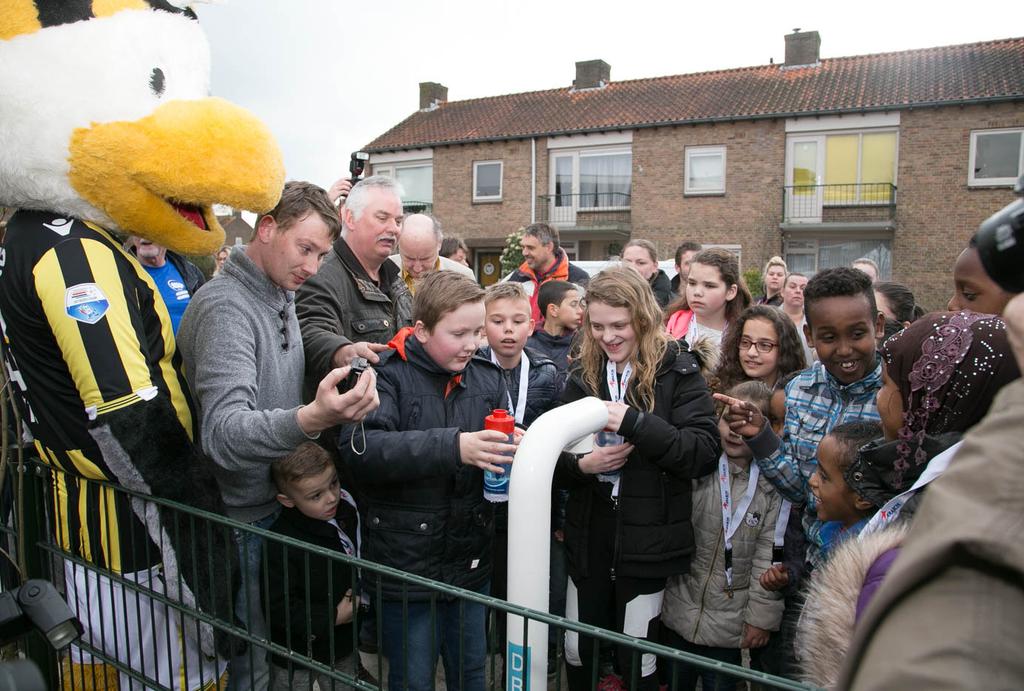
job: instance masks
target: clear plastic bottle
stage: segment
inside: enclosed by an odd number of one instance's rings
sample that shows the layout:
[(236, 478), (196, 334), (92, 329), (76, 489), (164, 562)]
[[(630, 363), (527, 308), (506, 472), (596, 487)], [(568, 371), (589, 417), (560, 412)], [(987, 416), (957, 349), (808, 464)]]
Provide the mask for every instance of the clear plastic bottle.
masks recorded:
[[(484, 496), (488, 501), (496, 503), (507, 502), (511, 470), (511, 463), (503, 466), (505, 471), (503, 475), (486, 470), (484, 472)], [(495, 430), (506, 434), (508, 443), (514, 443), (514, 437), (515, 419), (508, 415), (508, 411), (504, 409), (494, 409), (491, 414), (485, 418), (484, 429)]]

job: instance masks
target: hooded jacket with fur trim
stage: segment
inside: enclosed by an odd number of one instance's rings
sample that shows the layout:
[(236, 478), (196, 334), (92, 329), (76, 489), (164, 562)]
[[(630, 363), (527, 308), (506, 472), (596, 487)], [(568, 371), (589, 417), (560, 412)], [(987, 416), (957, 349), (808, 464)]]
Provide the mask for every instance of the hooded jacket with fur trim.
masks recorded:
[(909, 522), (900, 522), (875, 533), (847, 540), (835, 548), (824, 565), (815, 571), (811, 577), (797, 629), (795, 652), (802, 680), (819, 687), (834, 688), (852, 639), (856, 621), (858, 605), (869, 571), (883, 554), (901, 545), (909, 529)]

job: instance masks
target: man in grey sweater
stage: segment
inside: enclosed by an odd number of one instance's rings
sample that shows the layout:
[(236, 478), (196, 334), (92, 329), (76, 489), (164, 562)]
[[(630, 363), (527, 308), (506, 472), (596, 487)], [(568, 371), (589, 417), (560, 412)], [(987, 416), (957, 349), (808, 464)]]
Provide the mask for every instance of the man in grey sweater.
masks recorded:
[[(276, 208), (260, 218), (249, 246), (233, 249), (221, 271), (192, 300), (182, 320), (177, 339), (184, 360), (186, 377), (199, 406), (201, 446), (215, 463), (214, 471), (230, 518), (267, 529), (277, 515), (276, 490), (269, 476), (269, 465), (328, 428), (361, 420), (378, 405), (374, 372), (368, 369), (349, 392), (340, 395), (336, 386), (348, 373), (349, 367), (332, 369), (320, 382), (310, 405), (302, 406), (304, 353), (294, 306), (294, 291), (318, 270), (320, 259), (327, 253), (341, 228), (334, 208), (323, 189), (305, 182), (288, 182)], [(256, 637), (265, 637), (266, 628), (261, 616), (259, 581), (262, 540), (252, 532), (236, 531), (242, 566), (243, 583), (236, 609)], [(229, 689), (266, 689), (268, 677), (265, 649), (253, 648), (230, 662)]]

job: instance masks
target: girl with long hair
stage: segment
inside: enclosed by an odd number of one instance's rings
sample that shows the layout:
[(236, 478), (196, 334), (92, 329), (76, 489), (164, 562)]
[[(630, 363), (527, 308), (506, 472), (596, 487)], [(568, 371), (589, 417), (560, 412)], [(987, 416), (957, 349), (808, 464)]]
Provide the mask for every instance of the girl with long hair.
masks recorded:
[(744, 381), (758, 379), (774, 389), (789, 373), (805, 369), (808, 365), (805, 358), (803, 344), (793, 322), (779, 309), (765, 305), (755, 305), (745, 310), (724, 337), (717, 372), (719, 390), (727, 390)]
[[(572, 368), (563, 400), (569, 402), (591, 395), (603, 399), (608, 409), (608, 425), (597, 437), (593, 452), (581, 457), (563, 456), (558, 467), (559, 480), (569, 488), (565, 533), (570, 575), (567, 599), (568, 618), (646, 639), (658, 617), (667, 577), (687, 573), (694, 545), (691, 511), (691, 481), (714, 471), (721, 448), (710, 394), (694, 355), (668, 336), (661, 323), (661, 312), (646, 281), (630, 268), (616, 267), (603, 270), (588, 284), (579, 358)], [(572, 691), (590, 688), (591, 675), (596, 668), (595, 646), (572, 631), (565, 634), (568, 683)], [(635, 659), (628, 650), (618, 650), (619, 671), (626, 679), (639, 678), (639, 689), (657, 689), (655, 656), (645, 654)]]
[(752, 302), (751, 295), (740, 272), (738, 260), (734, 254), (721, 248), (712, 248), (699, 252), (693, 259), (682, 296), (665, 309), (667, 317), (666, 327), (674, 339), (685, 338), (691, 349), (699, 339), (708, 339), (718, 347), (727, 328)]

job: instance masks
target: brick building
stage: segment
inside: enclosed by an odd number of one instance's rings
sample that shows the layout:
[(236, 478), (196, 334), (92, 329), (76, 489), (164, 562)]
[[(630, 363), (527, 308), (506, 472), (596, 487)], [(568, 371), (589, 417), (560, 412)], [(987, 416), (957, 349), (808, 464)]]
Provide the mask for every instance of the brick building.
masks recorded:
[(785, 63), (696, 74), (613, 82), (609, 65), (599, 60), (577, 63), (577, 78), (570, 88), (447, 102), (447, 88), (434, 82), (420, 84), (420, 109), (368, 145), (372, 172), (392, 175), (404, 184), (407, 205), (429, 205), (449, 232), (463, 236), (473, 251), (475, 268), (485, 284), (498, 277), (494, 267), (506, 234), (534, 220), (558, 225), (564, 246), (573, 259), (606, 259), (632, 237), (653, 240), (664, 258), (684, 239), (727, 246), (739, 253), (744, 268), (759, 267), (773, 254), (783, 254), (792, 269), (809, 273), (868, 255), (881, 265), (884, 276), (907, 283), (929, 309), (943, 306), (951, 291), (952, 262), (982, 220), (1012, 199), (1012, 183), (1024, 170), (1024, 38), (855, 57), (820, 59), (817, 31), (787, 34)]

